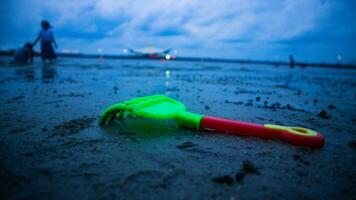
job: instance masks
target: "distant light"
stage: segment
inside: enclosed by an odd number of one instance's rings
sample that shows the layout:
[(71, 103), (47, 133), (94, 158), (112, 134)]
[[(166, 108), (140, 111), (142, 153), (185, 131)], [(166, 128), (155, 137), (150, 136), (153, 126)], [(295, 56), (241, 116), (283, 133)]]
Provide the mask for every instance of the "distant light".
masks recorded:
[(337, 61), (340, 62), (341, 62), (342, 58), (342, 57), (339, 53), (336, 57)]
[(102, 53), (103, 50), (100, 48), (98, 49), (98, 53)]
[(170, 77), (170, 72), (171, 71), (167, 70), (165, 72), (165, 77), (168, 78)]
[(123, 49), (124, 54), (125, 53), (128, 53), (128, 49)]
[(165, 59), (168, 60), (172, 59), (171, 58), (171, 57), (168, 53), (166, 56), (165, 54)]

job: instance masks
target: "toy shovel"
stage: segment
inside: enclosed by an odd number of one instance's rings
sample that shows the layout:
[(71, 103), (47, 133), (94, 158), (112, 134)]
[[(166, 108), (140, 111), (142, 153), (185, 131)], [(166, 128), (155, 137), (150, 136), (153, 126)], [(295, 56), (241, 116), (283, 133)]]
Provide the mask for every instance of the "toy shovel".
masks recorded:
[(302, 146), (312, 148), (319, 148), (323, 146), (324, 142), (324, 137), (319, 133), (309, 129), (299, 127), (279, 126), (281, 125), (266, 124), (262, 125), (215, 117), (203, 115), (187, 112), (185, 107), (182, 103), (163, 95), (153, 95), (155, 96), (150, 96), (135, 98), (131, 100), (115, 104), (109, 107), (100, 115), (99, 122), (101, 126), (115, 119), (121, 119), (125, 116), (134, 116), (146, 118), (161, 119), (175, 119), (179, 126), (197, 129), (198, 130), (208, 129), (240, 136), (252, 136), (266, 139), (281, 140), (298, 146)]

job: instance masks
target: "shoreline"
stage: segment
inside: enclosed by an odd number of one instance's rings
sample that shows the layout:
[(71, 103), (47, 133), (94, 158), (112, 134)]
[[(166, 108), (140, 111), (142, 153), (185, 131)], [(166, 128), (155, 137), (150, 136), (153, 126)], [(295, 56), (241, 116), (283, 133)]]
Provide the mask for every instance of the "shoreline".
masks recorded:
[[(220, 58), (198, 57), (177, 57), (174, 59), (169, 60), (172, 61), (190, 61), (213, 62), (229, 63), (252, 64), (265, 65), (284, 66), (290, 66), (290, 62), (282, 61), (261, 60), (239, 59), (226, 59)], [(116, 59), (131, 59), (136, 60), (134, 59), (143, 60), (160, 60), (165, 59), (160, 57), (156, 58), (145, 56), (135, 56), (115, 55), (105, 54), (101, 55), (97, 54), (92, 54), (70, 53), (57, 53), (57, 57), (78, 58), (93, 58)], [(334, 63), (300, 62), (295, 62), (293, 67), (314, 67), (329, 68), (352, 69), (356, 69), (356, 64), (340, 64)], [(13, 56), (13, 51), (0, 51), (0, 56)], [(39, 57), (41, 55), (38, 53), (36, 53), (35, 57)]]

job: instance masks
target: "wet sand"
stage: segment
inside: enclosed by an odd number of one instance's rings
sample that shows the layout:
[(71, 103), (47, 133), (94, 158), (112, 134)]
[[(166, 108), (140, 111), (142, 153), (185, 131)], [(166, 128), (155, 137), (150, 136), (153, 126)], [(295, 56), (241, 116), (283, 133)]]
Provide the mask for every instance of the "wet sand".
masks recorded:
[[(0, 195), (6, 199), (180, 199), (353, 199), (356, 195), (356, 111), (356, 69), (296, 67), (205, 62), (166, 62), (142, 60), (77, 59), (61, 58), (57, 63), (43, 66), (39, 60), (35, 60), (35, 64), (25, 66), (9, 65), (9, 57), (0, 57), (0, 99), (1, 105), (0, 126), (1, 130), (0, 141)], [(196, 132), (192, 130), (178, 128), (174, 122), (149, 120), (131, 119), (102, 128), (98, 126), (97, 117), (104, 108), (114, 103), (140, 96), (165, 94), (182, 102), (193, 112), (257, 123), (269, 123), (307, 127), (322, 132), (326, 139), (325, 147), (317, 150), (296, 147), (280, 141), (274, 141), (210, 132)]]

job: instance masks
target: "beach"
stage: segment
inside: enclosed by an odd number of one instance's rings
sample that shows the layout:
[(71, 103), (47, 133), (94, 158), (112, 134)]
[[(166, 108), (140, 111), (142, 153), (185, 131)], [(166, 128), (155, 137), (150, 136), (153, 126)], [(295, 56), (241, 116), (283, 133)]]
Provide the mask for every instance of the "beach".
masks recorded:
[[(203, 199), (349, 199), (356, 197), (356, 126), (356, 70), (323, 67), (297, 67), (197, 61), (177, 61), (81, 58), (59, 58), (56, 63), (45, 65), (36, 57), (34, 64), (24, 65), (10, 64), (11, 57), (0, 56), (0, 96), (1, 106), (0, 125), (1, 129), (0, 144), (1, 159), (0, 164), (0, 195), (9, 199)], [(324, 147), (314, 150), (294, 146), (285, 142), (248, 137), (240, 137), (212, 131), (198, 131), (180, 128), (172, 121), (129, 119), (103, 127), (98, 126), (98, 116), (109, 105), (133, 98), (156, 94), (164, 94), (182, 102), (191, 112), (262, 124), (274, 124), (305, 127), (321, 132), (326, 138)]]

